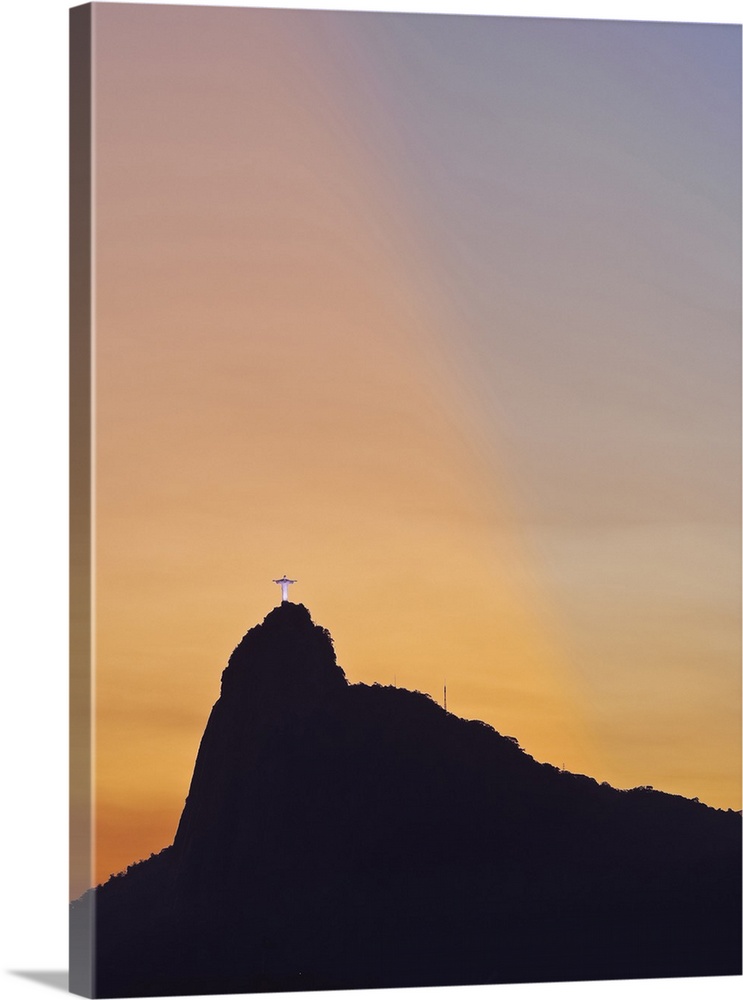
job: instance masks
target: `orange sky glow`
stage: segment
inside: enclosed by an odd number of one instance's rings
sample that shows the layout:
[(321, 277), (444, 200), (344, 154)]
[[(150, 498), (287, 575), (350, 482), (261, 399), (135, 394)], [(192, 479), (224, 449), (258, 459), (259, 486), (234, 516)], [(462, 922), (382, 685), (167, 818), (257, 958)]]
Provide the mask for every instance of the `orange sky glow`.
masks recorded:
[[(621, 276), (628, 294), (615, 294), (616, 266), (587, 249), (574, 228), (592, 204), (600, 227), (611, 228), (614, 205), (590, 198), (564, 218), (530, 202), (516, 183), (532, 183), (516, 161), (519, 121), (531, 123), (522, 142), (559, 142), (549, 104), (567, 56), (568, 36), (510, 26), (511, 91), (478, 109), (479, 77), (445, 75), (475, 44), (462, 24), (425, 26), (424, 19), (207, 8), (94, 5), (95, 404), (94, 461), (95, 860), (72, 894), (172, 842), (205, 723), (230, 651), (281, 597), (272, 579), (285, 573), (298, 580), (291, 592), (334, 637), (337, 656), (351, 682), (392, 684), (425, 691), (460, 715), (485, 720), (536, 757), (623, 787), (645, 784), (740, 809), (740, 714), (736, 384), (729, 378), (738, 300), (713, 267), (729, 238), (716, 204), (731, 191), (722, 178), (704, 204), (695, 194), (695, 161), (676, 205), (652, 198), (676, 152), (668, 135), (651, 148), (652, 114), (626, 81), (613, 139), (644, 149), (647, 160), (608, 151), (638, 200), (617, 208), (613, 240), (642, 242), (643, 197), (657, 205), (653, 231), (673, 235), (708, 211), (709, 273), (698, 266), (699, 297), (717, 295), (718, 311), (666, 303), (672, 264)], [(580, 96), (565, 123), (581, 156), (603, 157), (594, 98)], [(567, 160), (545, 160), (535, 147), (535, 189), (555, 184), (555, 206), (572, 196)], [(436, 178), (432, 145), (459, 127), (457, 99), (473, 112), (473, 130), (452, 140), (456, 167)], [(464, 214), (469, 172), (500, 205), (499, 223)], [(500, 127), (512, 150), (496, 169), (476, 138)], [(542, 52), (539, 75), (519, 78), (518, 44)], [(599, 59), (603, 36), (586, 57), (586, 74), (625, 73)], [(440, 93), (415, 93), (417, 67), (440, 81)], [(678, 57), (664, 35), (658, 43), (672, 74)], [(706, 369), (695, 352), (706, 343), (720, 367)], [(430, 100), (430, 123), (415, 109)], [(559, 241), (547, 253), (548, 227)]]

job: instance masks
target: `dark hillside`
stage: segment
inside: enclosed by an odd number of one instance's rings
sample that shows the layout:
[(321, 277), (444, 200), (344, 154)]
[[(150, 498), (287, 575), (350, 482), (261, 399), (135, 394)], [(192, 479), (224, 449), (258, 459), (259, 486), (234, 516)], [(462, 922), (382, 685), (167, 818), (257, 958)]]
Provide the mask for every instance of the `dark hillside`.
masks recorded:
[(245, 636), (231, 657), (200, 747), (189, 794), (173, 846), (73, 903), (73, 922), (95, 899), (98, 941), (97, 996), (109, 996), (433, 985), (550, 980), (718, 975), (740, 973), (741, 816), (653, 790), (621, 791), (535, 761), (514, 742), (486, 725), (448, 715), (427, 696), (395, 688), (347, 684), (326, 631), (313, 623), (304, 606), (284, 603)]

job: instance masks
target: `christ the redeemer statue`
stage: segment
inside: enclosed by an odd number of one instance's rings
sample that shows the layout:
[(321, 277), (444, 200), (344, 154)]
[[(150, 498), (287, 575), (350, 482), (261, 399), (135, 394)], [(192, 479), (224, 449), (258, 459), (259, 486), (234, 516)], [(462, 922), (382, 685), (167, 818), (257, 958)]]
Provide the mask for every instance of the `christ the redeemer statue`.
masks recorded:
[(282, 591), (282, 602), (288, 602), (288, 589), (289, 585), (296, 583), (298, 581), (289, 579), (284, 574), (284, 577), (273, 581), (275, 583), (281, 585)]

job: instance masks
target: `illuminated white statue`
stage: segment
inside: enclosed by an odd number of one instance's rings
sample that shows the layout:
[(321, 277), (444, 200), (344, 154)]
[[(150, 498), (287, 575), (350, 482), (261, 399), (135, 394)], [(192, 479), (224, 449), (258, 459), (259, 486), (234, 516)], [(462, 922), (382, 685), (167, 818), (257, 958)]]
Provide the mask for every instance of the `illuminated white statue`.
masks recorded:
[(298, 581), (289, 579), (284, 574), (284, 577), (273, 581), (275, 583), (281, 585), (282, 591), (282, 602), (288, 602), (288, 589), (289, 585), (296, 583)]

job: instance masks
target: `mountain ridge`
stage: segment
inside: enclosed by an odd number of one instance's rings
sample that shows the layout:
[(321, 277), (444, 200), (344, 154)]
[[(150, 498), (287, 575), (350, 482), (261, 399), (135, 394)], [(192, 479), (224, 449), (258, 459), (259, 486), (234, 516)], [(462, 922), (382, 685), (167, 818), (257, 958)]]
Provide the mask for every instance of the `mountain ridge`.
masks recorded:
[(537, 762), (508, 737), (482, 722), (457, 718), (422, 693), (378, 685), (349, 684), (335, 657), (332, 639), (303, 606), (285, 602), (247, 632), (230, 657), (201, 742), (183, 814), (172, 846), (98, 888), (73, 905), (73, 920), (92, 907), (98, 938), (95, 996), (349, 988), (740, 973), (740, 817), (676, 795), (641, 788), (625, 791)]

